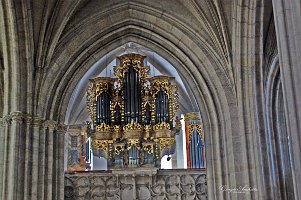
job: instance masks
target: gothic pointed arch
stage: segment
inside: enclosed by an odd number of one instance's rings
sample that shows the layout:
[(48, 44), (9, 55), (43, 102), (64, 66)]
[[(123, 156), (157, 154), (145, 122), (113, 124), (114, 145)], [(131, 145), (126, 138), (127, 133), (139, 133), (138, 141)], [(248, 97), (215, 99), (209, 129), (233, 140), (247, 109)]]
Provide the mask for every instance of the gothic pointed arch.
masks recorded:
[[(39, 111), (40, 115), (47, 117), (54, 118), (59, 121), (63, 121), (71, 94), (79, 80), (89, 68), (93, 64), (104, 56), (108, 52), (128, 42), (134, 42), (142, 45), (148, 47), (167, 59), (173, 66), (177, 67), (179, 74), (187, 79), (187, 83), (193, 92), (202, 113), (204, 128), (208, 134), (208, 145), (218, 138), (228, 142), (212, 145), (212, 149), (208, 151), (208, 158), (214, 157), (221, 158), (218, 149), (226, 149), (232, 144), (231, 140), (225, 136), (226, 132), (231, 133), (237, 130), (232, 130), (232, 122), (225, 119), (231, 119), (230, 115), (235, 115), (237, 109), (234, 103), (235, 91), (226, 75), (220, 70), (221, 66), (220, 62), (210, 48), (206, 50), (199, 46), (198, 40), (194, 41), (190, 38), (196, 38), (192, 36), (188, 37), (187, 33), (179, 27), (175, 26), (169, 26), (170, 22), (157, 18), (158, 22), (166, 24), (166, 26), (149, 28), (143, 19), (138, 27), (137, 21), (126, 20), (118, 21), (118, 17), (110, 19), (117, 19), (116, 26), (113, 21), (108, 32), (102, 28), (103, 24), (100, 24), (98, 29), (96, 24), (90, 24), (91, 28), (101, 31), (89, 33), (84, 31), (79, 34), (69, 35), (66, 39), (61, 41), (64, 48), (58, 46), (57, 53), (55, 52), (49, 67), (44, 69), (52, 73), (44, 73), (43, 83), (39, 91), (48, 91), (39, 96), (39, 103), (47, 105), (38, 107), (45, 109)], [(227, 173), (228, 167), (221, 167), (219, 163), (224, 162), (220, 160), (216, 163), (211, 163), (207, 165), (213, 170), (208, 173)], [(228, 183), (230, 177), (226, 177), (218, 184)], [(213, 187), (215, 191), (218, 187)], [(229, 153), (233, 150), (228, 149)], [(169, 31), (172, 29), (178, 31)], [(88, 22), (85, 26), (89, 26)], [(175, 39), (180, 36), (182, 38)]]

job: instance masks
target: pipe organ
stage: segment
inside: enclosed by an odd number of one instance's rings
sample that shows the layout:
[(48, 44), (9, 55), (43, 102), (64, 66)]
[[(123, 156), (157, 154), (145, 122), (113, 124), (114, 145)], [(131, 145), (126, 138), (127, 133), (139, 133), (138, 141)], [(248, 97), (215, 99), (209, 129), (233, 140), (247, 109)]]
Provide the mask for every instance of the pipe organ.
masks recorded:
[(100, 157), (105, 157), (108, 162), (108, 168), (116, 168), (146, 166), (154, 166), (159, 167), (161, 159), (164, 155), (169, 155), (174, 153), (175, 147), (175, 135), (180, 129), (180, 121), (174, 120), (178, 107), (178, 96), (177, 87), (175, 83), (174, 77), (162, 76), (149, 77), (149, 67), (145, 65), (146, 61), (145, 56), (137, 54), (127, 54), (117, 58), (118, 60), (118, 66), (113, 67), (116, 78), (106, 77), (98, 77), (90, 80), (90, 84), (87, 93), (87, 99), (88, 109), (92, 120), (92, 124), (89, 132), (92, 140), (92, 144), (93, 154)]
[(206, 168), (205, 149), (204, 135), (200, 120), (199, 113), (195, 112), (190, 112), (192, 113), (186, 113), (185, 116), (185, 122), (186, 142), (187, 163), (187, 168)]

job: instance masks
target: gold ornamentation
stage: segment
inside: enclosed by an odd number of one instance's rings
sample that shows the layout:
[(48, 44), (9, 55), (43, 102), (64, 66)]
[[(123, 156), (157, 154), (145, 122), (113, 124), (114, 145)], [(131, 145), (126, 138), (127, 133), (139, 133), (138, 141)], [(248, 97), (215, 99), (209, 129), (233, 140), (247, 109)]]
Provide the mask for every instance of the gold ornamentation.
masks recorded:
[(95, 138), (92, 142), (92, 147), (103, 150), (106, 154), (107, 156), (108, 154), (108, 152), (109, 144), (112, 143), (114, 142), (111, 140), (95, 140)]
[(94, 123), (96, 123), (96, 105), (94, 87), (94, 83), (92, 82), (90, 82), (89, 85), (87, 92), (87, 107), (90, 115)]
[(98, 83), (94, 86), (96, 87), (95, 92), (95, 98), (96, 98), (95, 100), (97, 101), (98, 96), (102, 95), (101, 94), (101, 93), (106, 92), (108, 92), (109, 88), (109, 83), (105, 82), (100, 82), (102, 83)]
[(112, 100), (110, 109), (111, 111), (111, 120), (114, 124), (115, 118), (115, 114), (117, 110), (117, 105), (119, 108), (121, 113), (122, 113), (122, 109), (123, 105), (122, 105), (123, 100), (121, 96), (119, 94), (120, 91), (117, 89), (116, 89), (114, 97)]
[(151, 111), (152, 122), (154, 125), (155, 121), (155, 106), (153, 102), (152, 104)]
[(124, 148), (125, 144), (123, 143), (118, 143), (114, 144), (114, 150), (116, 155), (120, 155), (120, 153), (124, 151)]
[(141, 125), (138, 123), (131, 121), (133, 122), (129, 123), (123, 127), (124, 132), (125, 131), (130, 130), (142, 130), (143, 129), (142, 125)]
[(158, 150), (159, 149), (158, 145), (159, 147), (159, 139), (154, 139), (155, 145), (155, 153), (156, 159), (159, 159), (160, 157)]
[(170, 124), (169, 124), (165, 122), (160, 122), (162, 123), (159, 123), (153, 126), (154, 131), (163, 130), (167, 130), (165, 129), (170, 130)]
[(114, 131), (115, 132), (120, 132), (122, 130), (120, 125), (116, 125), (113, 127)]
[(174, 147), (174, 145), (176, 142), (175, 138), (159, 138), (160, 148), (160, 152), (162, 152), (162, 150), (169, 147), (170, 149), (173, 145)]
[(121, 109), (121, 101), (122, 101), (120, 97), (116, 100), (115, 99), (112, 101), (111, 110), (115, 112), (116, 112), (116, 106), (119, 106)]
[(122, 128), (120, 125), (116, 125), (114, 126), (113, 127), (113, 140), (115, 140), (116, 142), (116, 140), (121, 138)]
[(112, 154), (113, 150), (113, 147), (112, 149), (113, 143), (113, 141), (109, 141), (108, 146), (109, 150), (108, 151), (108, 155), (109, 159), (112, 159), (113, 157), (113, 152)]
[(142, 117), (143, 115), (142, 119), (144, 122), (145, 118), (145, 115), (147, 107), (149, 106), (150, 112), (152, 112), (153, 102), (153, 98), (151, 96), (150, 91), (150, 87), (148, 86), (144, 86), (144, 90), (142, 100)]
[(154, 152), (154, 145), (151, 143), (144, 143), (143, 146), (143, 150), (147, 151), (148, 154), (153, 154)]
[(141, 149), (140, 146), (140, 140), (138, 139), (128, 139), (127, 148), (127, 150), (130, 150), (133, 146), (137, 146), (136, 147), (139, 151)]
[(152, 97), (155, 98), (155, 96), (161, 89), (166, 95), (167, 93), (168, 98), (170, 98), (171, 89), (171, 85), (169, 81), (169, 77), (161, 76), (159, 77), (157, 77), (153, 78), (152, 85)]
[(144, 139), (147, 140), (152, 139), (153, 138), (152, 133), (152, 126), (150, 125), (145, 125), (144, 129), (145, 127)]
[(172, 85), (171, 87), (170, 94), (172, 98), (170, 98), (169, 107), (170, 120), (171, 122), (174, 118), (176, 112), (179, 108), (178, 97), (178, 87), (176, 85)]
[(109, 77), (97, 77), (99, 78), (91, 79), (90, 82), (87, 92), (87, 105), (89, 112), (90, 115), (94, 123), (96, 123), (96, 103), (99, 96), (104, 92), (106, 92), (110, 93), (111, 88), (113, 80), (115, 80)]
[(104, 123), (100, 123), (102, 124), (96, 126), (96, 132), (107, 132), (111, 131), (111, 126)]
[(152, 130), (152, 126), (150, 125), (145, 125), (145, 130), (146, 132), (150, 132)]
[(197, 124), (189, 124), (188, 127), (189, 138), (189, 142), (191, 142), (193, 132), (194, 132), (195, 129), (200, 138), (204, 137), (203, 136), (203, 131), (201, 125)]
[[(172, 122), (174, 118), (176, 112), (179, 108), (178, 97), (178, 90), (177, 86), (172, 83), (173, 79), (173, 78), (165, 76), (156, 76), (151, 79), (151, 94), (154, 99), (156, 98), (156, 94), (161, 91), (163, 91), (167, 96), (169, 104), (169, 110), (170, 122)], [(152, 113), (152, 119), (154, 123), (155, 117), (155, 109), (153, 104)]]
[(118, 57), (118, 58), (122, 64), (119, 66), (115, 66), (114, 68), (114, 72), (115, 76), (119, 78), (119, 79), (123, 79), (125, 74), (130, 66), (134, 66), (133, 67), (138, 73), (141, 79), (144, 80), (147, 76), (149, 72), (149, 66), (143, 66), (143, 61), (145, 58), (145, 56), (137, 54), (129, 54), (122, 56)]

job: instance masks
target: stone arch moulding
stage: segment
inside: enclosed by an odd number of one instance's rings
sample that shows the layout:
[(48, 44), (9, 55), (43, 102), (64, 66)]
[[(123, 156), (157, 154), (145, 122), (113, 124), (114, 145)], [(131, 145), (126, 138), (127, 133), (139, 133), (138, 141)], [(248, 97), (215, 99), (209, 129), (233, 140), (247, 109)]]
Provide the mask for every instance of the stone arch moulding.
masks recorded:
[(269, 70), (267, 78), (266, 87), (266, 97), (265, 101), (266, 113), (266, 138), (267, 144), (264, 145), (268, 146), (262, 149), (268, 149), (266, 162), (270, 169), (269, 173), (268, 173), (270, 177), (273, 177), (274, 181), (274, 187), (271, 191), (269, 195), (274, 198), (281, 199), (294, 199), (292, 172), (291, 163), (290, 159), (292, 156), (290, 151), (291, 147), (291, 143), (289, 135), (287, 131), (286, 124), (286, 118), (284, 108), (284, 104), (282, 84), (279, 60), (277, 55), (273, 60), (273, 61)]
[[(158, 53), (176, 67), (179, 73), (183, 77), (191, 77), (186, 80), (188, 84), (192, 89), (202, 112), (202, 116), (205, 132), (206, 130), (208, 149), (207, 153), (208, 171), (208, 195), (214, 199), (221, 199), (219, 195), (223, 195), (217, 190), (221, 185), (225, 185), (229, 183), (230, 176), (225, 176), (224, 179), (218, 178), (223, 174), (230, 174), (228, 165), (234, 162), (231, 158), (225, 159), (221, 152), (225, 151), (229, 154), (233, 154), (231, 147), (232, 142), (231, 137), (226, 137), (226, 133), (230, 133), (238, 130), (232, 130), (232, 116), (237, 113), (237, 109), (233, 103), (235, 95), (230, 94), (225, 91), (232, 89), (226, 88), (230, 84), (225, 84), (225, 77), (220, 78), (221, 74), (215, 71), (218, 61), (210, 60), (205, 56), (209, 54), (200, 49), (190, 49), (189, 44), (178, 40), (178, 44), (175, 44), (169, 39), (174, 37), (171, 32), (169, 38), (163, 37), (160, 33), (132, 25), (127, 25), (119, 28), (106, 35), (96, 39), (92, 42), (87, 38), (81, 38), (81, 41), (72, 41), (76, 43), (65, 44), (64, 48), (65, 50), (52, 60), (47, 73), (40, 91), (47, 91), (39, 98), (39, 104), (44, 105), (45, 109), (39, 110), (41, 116), (63, 122), (70, 97), (79, 80), (93, 64), (107, 53), (115, 48), (128, 42), (134, 42), (144, 46)], [(82, 49), (71, 49), (72, 45), (82, 48)], [(183, 38), (190, 42), (183, 31)], [(198, 48), (198, 43), (193, 45)], [(197, 52), (192, 50), (198, 50)]]
[(200, 112), (197, 105), (195, 98), (192, 94), (191, 88), (188, 88), (185, 79), (177, 73), (175, 68), (162, 57), (156, 53), (149, 49), (144, 46), (140, 45), (136, 43), (130, 42), (120, 46), (113, 50), (109, 52), (88, 69), (88, 70), (77, 84), (77, 85), (73, 92), (68, 105), (67, 112), (65, 116), (65, 124), (69, 125), (81, 123), (89, 118), (89, 114), (85, 108), (86, 102), (86, 95), (85, 95), (87, 87), (90, 79), (105, 73), (110, 77), (113, 73), (112, 69), (109, 69), (106, 67), (112, 65), (114, 60), (116, 60), (116, 57), (127, 52), (135, 51), (142, 54), (146, 56), (149, 64), (155, 67), (155, 71), (152, 67), (150, 70), (150, 76), (156, 75), (156, 73), (161, 73), (165, 75), (172, 76), (176, 77), (176, 81), (179, 85), (179, 100), (180, 102), (179, 113), (183, 114), (190, 112)]

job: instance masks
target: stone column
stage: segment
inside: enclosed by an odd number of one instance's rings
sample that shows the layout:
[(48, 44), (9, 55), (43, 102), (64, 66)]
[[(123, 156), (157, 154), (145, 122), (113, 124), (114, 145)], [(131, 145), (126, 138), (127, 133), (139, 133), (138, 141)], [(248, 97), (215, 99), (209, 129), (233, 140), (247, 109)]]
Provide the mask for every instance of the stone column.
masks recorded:
[(4, 137), (3, 144), (4, 142), (3, 149), (3, 169), (2, 173), (3, 173), (2, 179), (2, 183), (3, 185), (1, 189), (2, 191), (2, 199), (6, 199), (8, 194), (8, 186), (6, 181), (6, 177), (7, 171), (8, 165), (7, 167), (8, 159), (7, 151), (8, 145), (8, 140), (9, 132), (11, 124), (11, 117), (8, 115), (3, 118), (4, 127), (3, 128), (3, 139)]
[(39, 172), (38, 174), (39, 166), (39, 150), (40, 134), (40, 130), (42, 123), (42, 119), (38, 117), (34, 117), (33, 120), (33, 130), (32, 135), (33, 133), (32, 140), (32, 159), (31, 157), (32, 162), (32, 166), (31, 173), (32, 179), (31, 184), (32, 182), (31, 189), (31, 200), (38, 199), (38, 178)]
[(1, 160), (0, 165), (0, 199), (4, 199), (2, 197), (3, 179), (3, 171), (4, 163), (1, 161), (4, 161), (4, 143), (5, 145), (4, 140), (5, 126), (3, 118), (0, 118), (0, 162)]
[(53, 184), (53, 168), (54, 162), (53, 158), (54, 144), (53, 146), (54, 133), (56, 126), (57, 125), (55, 121), (51, 120), (47, 120), (46, 122), (45, 120), (44, 127), (48, 130), (46, 131), (47, 133), (47, 166), (46, 185), (46, 196), (48, 200), (52, 199), (53, 189), (52, 182)]
[(11, 178), (14, 177), (12, 183), (14, 187), (12, 191), (13, 195), (13, 199), (21, 199), (23, 198), (24, 168), (24, 128), (24, 116), (25, 116), (22, 112), (18, 111), (17, 111), (10, 113), (12, 120), (11, 130), (10, 133), (12, 137), (10, 143), (11, 143), (9, 152), (10, 154), (10, 163), (9, 167), (11, 171), (9, 179), (13, 179)]
[(38, 174), (38, 192), (37, 197), (39, 200), (43, 200), (44, 198), (45, 183), (46, 184), (48, 183), (46, 182), (45, 181), (45, 166), (46, 162), (45, 157), (46, 152), (45, 142), (46, 144), (45, 135), (45, 131), (46, 133), (44, 126), (41, 126), (39, 140), (39, 151)]
[(26, 116), (25, 119), (26, 126), (25, 131), (25, 145), (24, 149), (25, 153), (24, 158), (25, 162), (24, 163), (24, 189), (23, 187), (24, 200), (30, 200), (30, 193), (31, 183), (30, 185), (31, 179), (31, 171), (32, 159), (31, 161), (32, 149), (31, 142), (32, 126), (33, 118), (30, 116)]
[(23, 115), (22, 113), (17, 111), (18, 112), (12, 112), (10, 116), (6, 116), (5, 119), (6, 126), (5, 128), (4, 151), (4, 156), (3, 161), (4, 165), (3, 172), (3, 194), (2, 199), (13, 200), (11, 199), (16, 199), (17, 195), (17, 184), (21, 177), (19, 176), (18, 175), (18, 166), (16, 162), (17, 159), (18, 161), (18, 145), (17, 140), (16, 139), (20, 132), (20, 125), (23, 121)]
[(276, 31), (280, 65), (281, 77), (283, 88), (285, 105), (287, 128), (290, 142), (292, 159), (291, 161), (294, 186), (295, 199), (301, 199), (301, 159), (300, 155), (301, 149), (301, 125), (300, 121), (301, 117), (301, 48), (301, 23), (300, 25), (301, 14), (300, 10), (301, 6), (301, 0), (273, 0), (273, 5), (275, 25)]
[(49, 120), (44, 123), (42, 119), (38, 117), (33, 117), (25, 115), (20, 112), (12, 112), (11, 114), (0, 120), (0, 159), (4, 161), (0, 165), (1, 184), (0, 199), (10, 200), (15, 199), (41, 200), (48, 199), (64, 199), (64, 140), (65, 126), (57, 127), (57, 123), (55, 121)]
[(67, 126), (62, 124), (60, 124), (59, 126), (58, 124), (57, 137), (57, 155), (56, 153), (57, 168), (56, 175), (57, 179), (56, 184), (57, 182), (57, 190), (56, 188), (57, 198), (55, 199), (64, 200), (64, 144), (65, 134), (67, 130)]

